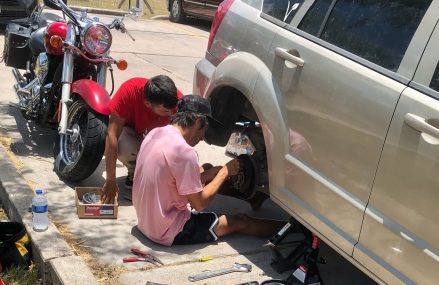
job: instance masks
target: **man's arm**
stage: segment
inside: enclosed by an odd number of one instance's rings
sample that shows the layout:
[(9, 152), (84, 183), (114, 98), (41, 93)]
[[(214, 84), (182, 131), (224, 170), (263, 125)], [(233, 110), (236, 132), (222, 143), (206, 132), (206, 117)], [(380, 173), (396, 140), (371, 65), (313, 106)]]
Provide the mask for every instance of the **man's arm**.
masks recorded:
[(192, 207), (199, 212), (205, 209), (213, 198), (217, 193), (221, 186), (224, 182), (229, 176), (235, 175), (239, 172), (240, 168), (239, 161), (238, 159), (233, 159), (220, 169), (218, 173), (212, 181), (204, 187), (202, 191), (193, 194), (187, 195), (187, 197)]
[(109, 124), (107, 129), (106, 144), (105, 150), (106, 172), (106, 181), (103, 187), (103, 191), (101, 199), (103, 203), (114, 203), (114, 199), (118, 189), (116, 182), (116, 165), (118, 149), (118, 140), (125, 124), (125, 120), (118, 116), (111, 113), (109, 120)]
[(215, 166), (215, 167), (210, 168), (202, 172), (201, 171), (200, 177), (202, 185), (206, 185), (206, 184), (211, 182), (216, 176), (221, 169), (223, 167), (219, 166)]

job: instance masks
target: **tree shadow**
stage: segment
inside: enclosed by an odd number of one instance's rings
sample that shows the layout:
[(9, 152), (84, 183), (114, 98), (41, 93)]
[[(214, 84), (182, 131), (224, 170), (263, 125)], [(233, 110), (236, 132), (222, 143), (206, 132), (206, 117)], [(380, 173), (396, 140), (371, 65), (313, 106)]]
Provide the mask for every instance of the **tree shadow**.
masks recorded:
[(17, 130), (20, 134), (22, 139), (15, 141), (11, 144), (11, 148), (15, 155), (33, 157), (41, 157), (45, 158), (52, 157), (53, 154), (52, 149), (53, 142), (56, 137), (56, 130), (49, 128), (45, 128), (38, 125), (35, 122), (26, 120), (18, 109), (9, 104), (7, 105), (0, 105), (0, 119), (1, 121), (3, 116), (9, 116), (13, 117), (16, 123), (15, 125), (2, 125), (2, 130), (7, 135), (15, 133)]
[(192, 26), (193, 27), (197, 28), (204, 31), (209, 32), (211, 28), (212, 22), (212, 21), (188, 17), (184, 22), (183, 24)]

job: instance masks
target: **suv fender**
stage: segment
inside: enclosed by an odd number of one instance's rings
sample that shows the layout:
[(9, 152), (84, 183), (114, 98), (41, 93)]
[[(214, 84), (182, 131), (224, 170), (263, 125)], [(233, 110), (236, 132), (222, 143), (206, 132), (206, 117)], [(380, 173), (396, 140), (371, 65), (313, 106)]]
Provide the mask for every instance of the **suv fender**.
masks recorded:
[[(283, 101), (280, 89), (276, 82), (273, 80), (271, 72), (264, 63), (260, 59), (249, 53), (243, 52), (238, 52), (229, 56), (218, 65), (212, 77), (211, 83), (208, 88), (206, 95), (211, 102), (213, 116), (223, 123), (224, 127), (220, 130), (216, 129), (211, 130), (216, 133), (211, 136), (206, 133), (206, 142), (221, 145), (225, 145), (233, 129), (236, 122), (241, 114), (249, 114), (260, 122), (263, 132), (266, 151), (270, 153), (268, 163), (270, 169), (284, 169), (284, 156), (288, 153), (289, 137), (284, 135), (289, 132), (285, 122), (286, 119)], [(270, 173), (270, 188), (277, 189), (285, 186), (283, 174), (279, 173)], [(240, 70), (236, 70), (236, 66), (240, 66)], [(209, 140), (214, 135), (215, 139)], [(281, 140), (274, 138), (284, 138)], [(249, 101), (247, 105), (245, 101)]]

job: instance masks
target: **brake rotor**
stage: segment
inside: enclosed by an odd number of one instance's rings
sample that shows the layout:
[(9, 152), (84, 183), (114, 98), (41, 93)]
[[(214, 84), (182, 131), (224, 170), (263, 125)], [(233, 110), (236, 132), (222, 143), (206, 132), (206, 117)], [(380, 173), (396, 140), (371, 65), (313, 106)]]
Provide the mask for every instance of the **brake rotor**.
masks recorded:
[(231, 186), (236, 192), (238, 198), (245, 200), (251, 199), (255, 194), (257, 190), (258, 180), (259, 175), (258, 174), (258, 169), (255, 161), (252, 156), (247, 154), (243, 154), (237, 157), (240, 161), (242, 167), (240, 171), (237, 175), (230, 177)]

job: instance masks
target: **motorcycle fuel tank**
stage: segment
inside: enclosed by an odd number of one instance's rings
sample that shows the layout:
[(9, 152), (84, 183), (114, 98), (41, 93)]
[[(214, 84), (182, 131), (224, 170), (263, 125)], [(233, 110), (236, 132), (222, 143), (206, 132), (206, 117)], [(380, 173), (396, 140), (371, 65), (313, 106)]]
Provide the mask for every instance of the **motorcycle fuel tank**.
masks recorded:
[(67, 24), (64, 22), (53, 22), (46, 27), (46, 29), (44, 37), (44, 45), (47, 53), (51, 55), (62, 55), (63, 53), (62, 47), (58, 48), (53, 47), (50, 43), (50, 38), (55, 35), (59, 36), (64, 40), (65, 40), (67, 31)]

